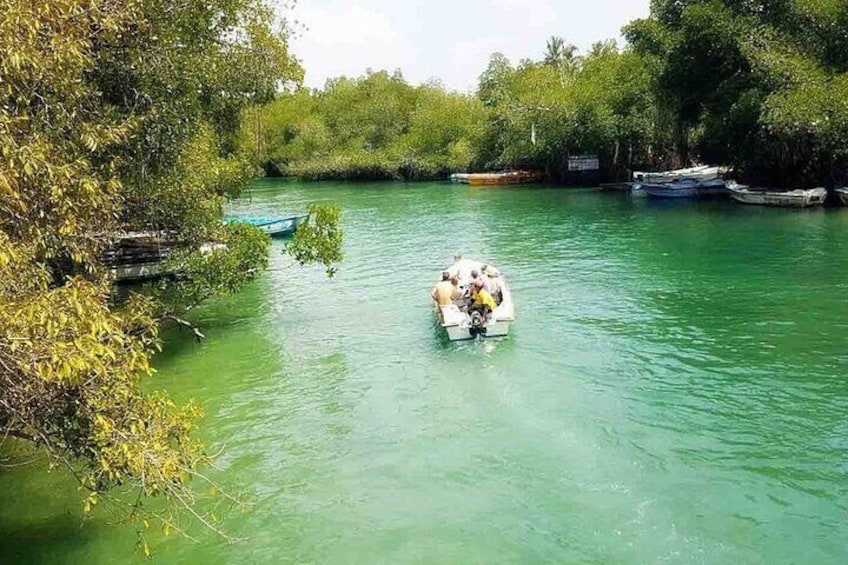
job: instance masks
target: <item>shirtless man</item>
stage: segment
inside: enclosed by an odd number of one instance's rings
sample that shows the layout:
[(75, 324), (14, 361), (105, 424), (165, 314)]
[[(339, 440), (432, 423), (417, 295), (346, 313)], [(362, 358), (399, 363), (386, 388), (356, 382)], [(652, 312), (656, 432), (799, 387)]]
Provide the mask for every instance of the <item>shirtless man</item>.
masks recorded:
[(459, 293), (458, 291), (451, 281), (451, 276), (449, 272), (446, 271), (441, 274), (441, 281), (436, 285), (431, 293), (431, 297), (437, 303), (439, 307), (451, 305), (456, 298), (458, 298)]

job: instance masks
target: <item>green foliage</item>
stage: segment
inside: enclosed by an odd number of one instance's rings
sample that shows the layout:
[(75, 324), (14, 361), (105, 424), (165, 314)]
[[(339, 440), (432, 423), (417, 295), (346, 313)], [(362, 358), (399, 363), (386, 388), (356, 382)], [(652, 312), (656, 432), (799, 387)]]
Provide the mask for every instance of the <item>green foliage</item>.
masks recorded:
[(186, 139), (172, 167), (158, 175), (151, 177), (143, 184), (126, 183), (123, 193), (123, 206), (128, 226), (172, 234), (175, 239), (192, 242), (204, 242), (214, 237), (218, 229), (224, 203), (246, 188), (254, 171), (248, 161), (237, 155), (223, 157), (218, 154), (216, 135), (208, 124), (200, 123), (194, 136)]
[(13, 245), (5, 234), (0, 235), (0, 421), (4, 435), (26, 439), (45, 449), (53, 461), (68, 468), (91, 494), (86, 498), (85, 509), (88, 513), (100, 498), (110, 499), (108, 489), (121, 485), (128, 496), (114, 501), (138, 499), (128, 519), (144, 521), (143, 499), (160, 494), (178, 502), (159, 517), (167, 524), (176, 524), (181, 510), (189, 511), (194, 498), (186, 483), (208, 459), (191, 432), (202, 413), (193, 402), (180, 407), (162, 394), (145, 394), (140, 381), (153, 373), (148, 358), (159, 346), (150, 301), (135, 296), (119, 313), (110, 308), (108, 286), (76, 278), (52, 288), (47, 271), (35, 261), (35, 246)]
[(292, 241), (286, 246), (286, 253), (302, 265), (319, 263), (324, 265), (328, 276), (332, 277), (337, 270), (336, 265), (343, 260), (342, 244), (343, 240), (343, 233), (341, 229), (341, 210), (336, 206), (325, 204), (312, 204), (309, 209), (310, 216), (307, 222), (299, 226)]
[(685, 158), (691, 154), (704, 160), (734, 164), (754, 181), (778, 186), (797, 187), (839, 181), (848, 166), (845, 141), (848, 137), (842, 101), (848, 93), (844, 76), (848, 66), (848, 11), (843, 0), (780, 0), (774, 1), (738, 0), (653, 0), (651, 19), (636, 22), (627, 27), (627, 34), (636, 51), (652, 60), (658, 79), (655, 86), (659, 103), (673, 119), (677, 151)]
[(399, 73), (376, 72), (357, 79), (342, 78), (330, 80), (323, 90), (311, 92), (300, 90), (282, 97), (258, 110), (252, 109), (243, 113), (240, 140), (243, 153), (252, 155), (271, 174), (290, 174), (313, 180), (328, 179), (350, 180), (387, 179), (415, 180), (442, 177), (452, 171), (467, 170), (472, 164), (476, 146), (483, 134), (486, 111), (477, 99), (446, 91), (438, 84), (428, 84), (417, 87), (409, 85)]
[(514, 73), (514, 69), (506, 56), (501, 53), (494, 53), (491, 56), (487, 67), (479, 77), (478, 98), (488, 107), (494, 107), (504, 104), (507, 100), (509, 96), (508, 91), (508, 85)]
[(578, 62), (564, 67), (552, 64), (550, 51), (562, 49), (555, 41), (543, 63), (524, 62), (516, 70), (499, 57), (493, 57), (488, 70), (481, 77), (478, 93), (491, 107), (491, 116), (478, 157), (489, 167), (527, 167), (545, 170), (552, 179), (564, 176), (568, 154), (592, 153), (600, 155), (603, 169), (610, 175), (645, 158), (644, 153), (656, 138), (657, 106), (651, 86), (651, 74), (644, 58), (630, 51), (620, 52), (613, 42), (599, 42), (587, 56), (578, 57), (569, 49), (569, 59)]
[[(287, 31), (263, 0), (126, 0), (8, 0), (0, 14), (0, 230), (0, 434), (29, 440), (70, 469), (89, 494), (86, 511), (119, 484), (138, 498), (114, 497), (129, 519), (147, 528), (146, 498), (162, 494), (169, 503), (157, 516), (168, 529), (179, 529), (178, 515), (186, 513), (216, 528), (194, 505), (195, 497), (187, 482), (208, 459), (192, 432), (201, 411), (192, 403), (180, 407), (162, 394), (143, 392), (141, 381), (152, 373), (150, 357), (158, 348), (156, 309), (184, 309), (204, 298), (239, 288), (267, 259), (267, 237), (243, 228), (228, 229), (222, 237), (228, 247), (205, 253), (198, 251), (206, 239), (219, 237), (221, 202), (244, 187), (253, 171), (247, 160), (232, 151), (241, 107), (270, 100), (280, 82), (298, 83), (302, 73), (286, 49)], [(183, 257), (184, 278), (174, 289), (175, 304), (156, 305), (150, 298), (133, 296), (120, 309), (110, 302), (109, 283), (98, 257), (105, 244), (125, 230), (156, 231), (196, 251)]]
[(165, 310), (165, 315), (178, 315), (190, 310), (208, 299), (236, 292), (267, 267), (270, 244), (270, 237), (254, 225), (232, 224), (220, 228), (220, 237), (216, 242), (207, 244), (198, 249), (191, 249), (177, 253), (169, 259), (166, 270), (176, 273), (176, 280), (167, 279), (157, 284), (157, 291), (154, 295)]
[(550, 37), (541, 61), (521, 61), (516, 67), (501, 53), (495, 53), (480, 76), (476, 101), (426, 85), (417, 89), (406, 84), (399, 73), (372, 73), (360, 79), (334, 79), (320, 92), (299, 92), (242, 118), (242, 146), (270, 171), (313, 179), (421, 179), (441, 176), (453, 171), (504, 168), (543, 169), (552, 180), (564, 177), (567, 157), (577, 153), (598, 153), (604, 176), (624, 178), (628, 168), (684, 166), (696, 161), (734, 165), (752, 181), (781, 186), (819, 184), (845, 175), (845, 131), (840, 100), (845, 98), (843, 74), (848, 72), (848, 14), (844, 0), (652, 0), (650, 17), (629, 23), (623, 32), (629, 43), (622, 51), (611, 41), (597, 42), (588, 53), (580, 54), (561, 37)]

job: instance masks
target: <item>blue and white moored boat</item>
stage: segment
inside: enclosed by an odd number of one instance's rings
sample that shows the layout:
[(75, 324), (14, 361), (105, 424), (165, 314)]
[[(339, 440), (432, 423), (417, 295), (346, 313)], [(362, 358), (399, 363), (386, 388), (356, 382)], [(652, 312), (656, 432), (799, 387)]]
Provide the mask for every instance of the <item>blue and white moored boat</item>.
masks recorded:
[(725, 182), (723, 179), (715, 179), (707, 181), (701, 181), (693, 179), (681, 179), (670, 182), (662, 183), (641, 183), (640, 188), (647, 196), (657, 198), (703, 198), (723, 195), (726, 193)]
[(699, 182), (688, 179), (686, 180), (679, 180), (662, 184), (642, 183), (641, 188), (647, 196), (655, 198), (694, 198), (698, 196), (698, 190)]
[(257, 227), (272, 237), (285, 237), (294, 234), (298, 226), (305, 222), (309, 216), (308, 215), (294, 215), (274, 218), (268, 217), (228, 217), (223, 220), (225, 224), (231, 224), (238, 223), (249, 224)]

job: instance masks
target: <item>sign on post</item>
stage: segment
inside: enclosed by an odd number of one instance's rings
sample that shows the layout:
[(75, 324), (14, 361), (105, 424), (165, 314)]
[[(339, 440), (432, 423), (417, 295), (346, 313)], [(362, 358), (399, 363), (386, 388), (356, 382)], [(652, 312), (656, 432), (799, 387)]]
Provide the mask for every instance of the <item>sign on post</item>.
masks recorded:
[(595, 171), (599, 170), (599, 159), (597, 155), (581, 155), (577, 156), (569, 157), (568, 162), (568, 169), (570, 172), (575, 171)]

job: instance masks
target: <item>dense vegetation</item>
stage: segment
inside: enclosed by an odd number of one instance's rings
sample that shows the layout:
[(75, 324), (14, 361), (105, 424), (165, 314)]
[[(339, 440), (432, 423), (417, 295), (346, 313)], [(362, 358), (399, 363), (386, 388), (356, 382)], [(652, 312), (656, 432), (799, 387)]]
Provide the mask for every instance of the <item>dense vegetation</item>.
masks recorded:
[(652, 65), (659, 108), (671, 116), (676, 148), (681, 156), (736, 165), (746, 176), (777, 186), (810, 185), (840, 181), (848, 165), (848, 74), (848, 7), (843, 0), (655, 0), (652, 4), (652, 18), (632, 23), (625, 31), (634, 51)]
[[(268, 237), (252, 227), (221, 227), (221, 207), (225, 199), (239, 193), (253, 175), (253, 167), (235, 151), (239, 112), (247, 105), (271, 101), (280, 82), (298, 82), (302, 72), (287, 50), (287, 32), (262, 0), (10, 0), (0, 12), (0, 340), (0, 437), (30, 441), (72, 472), (87, 492), (87, 511), (105, 497), (124, 507), (123, 515), (146, 527), (152, 514), (144, 500), (160, 494), (171, 504), (156, 514), (166, 530), (181, 530), (180, 516), (188, 515), (214, 528), (212, 521), (195, 506), (195, 492), (187, 483), (210, 458), (191, 433), (201, 412), (194, 403), (178, 406), (164, 394), (146, 392), (141, 381), (152, 374), (150, 356), (161, 346), (157, 337), (160, 322), (174, 319), (208, 297), (237, 290), (267, 263)], [(129, 231), (155, 232), (182, 243), (186, 250), (174, 259), (182, 276), (162, 282), (155, 294), (133, 295), (119, 306), (111, 299), (110, 280), (99, 253), (120, 233)], [(300, 259), (321, 261), (329, 251), (337, 259), (338, 239), (329, 243), (312, 238), (294, 252)], [(204, 254), (200, 245), (211, 240), (226, 244)], [(321, 216), (338, 222), (332, 210)], [(331, 225), (319, 233), (338, 234)], [(119, 497), (108, 494), (120, 485)]]
[(329, 81), (323, 90), (313, 92), (303, 89), (279, 98), (262, 109), (258, 115), (254, 109), (243, 113), (242, 142), (247, 152), (254, 154), (271, 174), (291, 174), (310, 179), (402, 179), (416, 180), (430, 178), (468, 167), (481, 140), (487, 113), (482, 104), (475, 99), (447, 92), (440, 85), (428, 84), (416, 87), (409, 85), (399, 73), (376, 72), (358, 79), (341, 78)]
[(475, 96), (447, 92), (435, 85), (409, 86), (399, 74), (373, 73), (358, 79), (335, 79), (319, 91), (298, 90), (243, 118), (242, 143), (270, 172), (310, 178), (427, 178), (457, 171), (508, 168), (533, 168), (545, 171), (550, 181), (566, 180), (569, 155), (598, 154), (604, 178), (621, 179), (633, 168), (669, 168), (697, 161), (731, 165), (751, 180), (778, 186), (805, 186), (842, 181), (848, 164), (848, 24), (848, 8), (843, 0), (653, 0), (650, 17), (625, 26), (626, 48), (620, 49), (612, 42), (599, 42), (583, 55), (561, 38), (551, 38), (542, 57), (513, 64), (502, 55), (495, 53), (481, 75)]

